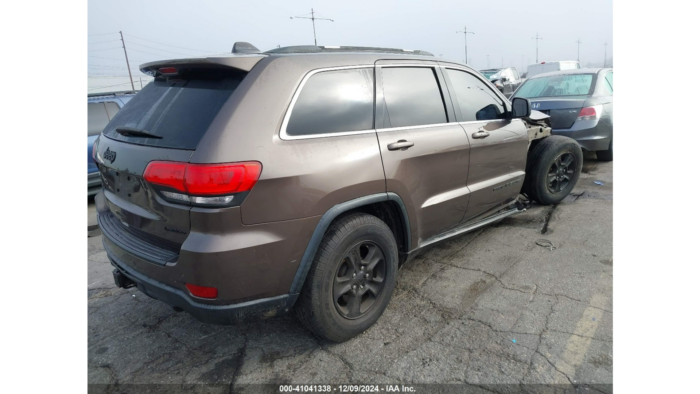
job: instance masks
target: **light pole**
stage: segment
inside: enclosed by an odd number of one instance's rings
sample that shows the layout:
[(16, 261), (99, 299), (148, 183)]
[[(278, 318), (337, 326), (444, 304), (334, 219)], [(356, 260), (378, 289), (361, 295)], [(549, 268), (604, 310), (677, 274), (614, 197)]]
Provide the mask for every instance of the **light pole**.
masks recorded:
[(603, 68), (605, 68), (607, 63), (606, 64), (607, 60), (607, 44), (608, 46), (607, 42), (604, 44), (605, 46), (604, 61)]
[(329, 21), (334, 22), (334, 20), (325, 18), (319, 18), (315, 17), (315, 14), (313, 8), (311, 10), (311, 17), (298, 16), (294, 17), (290, 17), (290, 19), (296, 19), (294, 18), (303, 19), (309, 19), (312, 21), (314, 36), (314, 45), (317, 45), (316, 35), (315, 28), (315, 21), (318, 20), (325, 20)]
[(538, 56), (538, 41), (544, 39), (540, 37), (539, 36), (539, 32), (538, 34), (537, 32), (536, 37), (531, 38), (536, 40), (536, 63), (539, 63)]
[(581, 63), (580, 62), (580, 45), (581, 43), (580, 38), (576, 41), (577, 45), (577, 62)]
[(468, 58), (467, 39), (467, 34), (476, 34), (473, 32), (467, 31), (466, 25), (463, 31), (458, 31), (455, 33), (462, 33), (464, 34), (465, 46), (465, 64), (468, 64)]

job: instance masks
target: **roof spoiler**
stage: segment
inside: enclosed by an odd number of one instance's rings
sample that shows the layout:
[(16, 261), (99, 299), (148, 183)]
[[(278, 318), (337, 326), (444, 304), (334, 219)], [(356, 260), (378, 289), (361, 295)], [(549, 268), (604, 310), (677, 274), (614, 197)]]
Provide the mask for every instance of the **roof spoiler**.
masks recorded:
[[(244, 54), (227, 54), (215, 55), (210, 57), (178, 59), (160, 60), (143, 64), (138, 67), (144, 73), (153, 77), (157, 77), (171, 75), (174, 70), (177, 74), (177, 69), (181, 68), (202, 67), (228, 67), (242, 71), (248, 72), (261, 60), (268, 55), (256, 53)], [(161, 70), (166, 68), (169, 70)]]

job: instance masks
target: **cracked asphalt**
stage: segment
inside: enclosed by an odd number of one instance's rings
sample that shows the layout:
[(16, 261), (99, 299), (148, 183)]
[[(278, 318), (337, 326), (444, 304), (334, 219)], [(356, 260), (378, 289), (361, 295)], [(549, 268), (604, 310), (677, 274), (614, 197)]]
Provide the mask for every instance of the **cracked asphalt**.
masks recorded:
[[(613, 163), (597, 162), (594, 156), (587, 153), (582, 175), (572, 194), (556, 207), (538, 206), (467, 235), (457, 237), (425, 251), (402, 267), (391, 303), (376, 325), (357, 337), (343, 344), (326, 343), (314, 337), (291, 316), (237, 326), (206, 325), (136, 291), (116, 289), (95, 217), (94, 202), (88, 202), (88, 379), (90, 391), (120, 391), (113, 384), (167, 384), (171, 388), (194, 389), (211, 388), (211, 392), (240, 391), (252, 383), (335, 383), (375, 384), (470, 383), (488, 391), (539, 384), (593, 384), (593, 391), (611, 392), (613, 375), (612, 254)], [(537, 245), (537, 240), (548, 240), (555, 249)]]

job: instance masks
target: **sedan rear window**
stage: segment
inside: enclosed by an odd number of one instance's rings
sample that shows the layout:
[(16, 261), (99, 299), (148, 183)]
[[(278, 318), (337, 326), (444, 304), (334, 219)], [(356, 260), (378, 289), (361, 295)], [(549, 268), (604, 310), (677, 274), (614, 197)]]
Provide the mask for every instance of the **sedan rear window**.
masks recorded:
[(567, 96), (588, 95), (592, 93), (593, 81), (594, 74), (572, 74), (570, 75), (560, 75), (530, 79), (524, 82), (520, 89), (518, 89), (514, 96), (516, 97), (529, 98), (548, 97)]
[[(117, 113), (104, 130), (104, 135), (112, 139), (142, 145), (191, 150), (196, 149), (197, 145), (222, 107), (242, 80), (246, 73), (217, 69), (209, 69), (195, 74), (194, 77), (162, 80), (157, 79), (147, 85)], [(120, 127), (140, 130), (161, 138), (151, 138), (136, 134), (126, 135), (117, 132)]]

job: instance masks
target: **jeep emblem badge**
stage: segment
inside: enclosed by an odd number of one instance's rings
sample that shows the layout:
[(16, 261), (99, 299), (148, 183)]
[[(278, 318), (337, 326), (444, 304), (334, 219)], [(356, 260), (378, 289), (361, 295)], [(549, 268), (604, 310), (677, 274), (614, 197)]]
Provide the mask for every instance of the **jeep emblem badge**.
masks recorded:
[(106, 151), (105, 151), (103, 156), (105, 160), (110, 161), (108, 162), (113, 163), (115, 160), (117, 155), (116, 152), (112, 151), (111, 151), (108, 147)]

